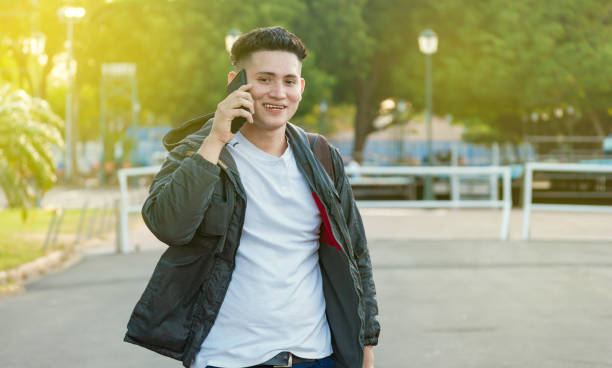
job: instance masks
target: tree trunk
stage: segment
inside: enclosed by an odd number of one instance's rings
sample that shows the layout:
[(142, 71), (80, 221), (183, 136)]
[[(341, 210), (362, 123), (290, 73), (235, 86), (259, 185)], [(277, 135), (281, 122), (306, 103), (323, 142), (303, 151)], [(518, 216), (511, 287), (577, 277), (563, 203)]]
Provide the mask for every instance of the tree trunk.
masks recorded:
[(15, 47), (13, 47), (13, 51), (14, 57), (17, 62), (19, 73), (19, 88), (27, 90), (30, 95), (34, 96), (35, 94), (32, 78), (28, 70), (28, 56)]
[(371, 73), (370, 78), (363, 80), (358, 80), (355, 82), (356, 88), (355, 94), (356, 100), (355, 125), (355, 133), (353, 145), (353, 152), (352, 159), (360, 163), (363, 161), (363, 157), (366, 140), (368, 135), (374, 131), (373, 121), (376, 116), (377, 112), (375, 108), (376, 102), (372, 101), (374, 88), (376, 83), (376, 76)]
[(51, 57), (50, 56), (47, 62), (43, 68), (41, 73), (40, 86), (39, 84), (40, 92), (40, 96), (42, 99), (46, 99), (47, 91), (47, 78), (53, 68), (54, 65)]
[(593, 126), (593, 127), (598, 137), (605, 137), (606, 135), (605, 131), (602, 124), (601, 120), (596, 111), (590, 109), (587, 111)]

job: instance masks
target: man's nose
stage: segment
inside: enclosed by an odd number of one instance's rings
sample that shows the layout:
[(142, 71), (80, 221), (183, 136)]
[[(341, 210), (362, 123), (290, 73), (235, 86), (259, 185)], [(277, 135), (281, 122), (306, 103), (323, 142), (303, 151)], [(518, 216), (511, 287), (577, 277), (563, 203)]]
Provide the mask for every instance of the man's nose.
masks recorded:
[(274, 82), (270, 87), (269, 95), (272, 97), (277, 98), (284, 98), (286, 94), (285, 86), (284, 85), (282, 81), (278, 81), (280, 82)]

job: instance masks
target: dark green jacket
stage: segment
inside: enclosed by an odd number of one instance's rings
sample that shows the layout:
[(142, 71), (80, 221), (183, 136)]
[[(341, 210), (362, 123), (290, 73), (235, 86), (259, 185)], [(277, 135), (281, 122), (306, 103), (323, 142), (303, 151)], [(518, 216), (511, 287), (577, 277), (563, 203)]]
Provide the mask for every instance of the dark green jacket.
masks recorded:
[[(143, 294), (133, 310), (124, 340), (179, 360), (187, 367), (192, 363), (215, 320), (231, 279), (245, 215), (246, 196), (234, 161), (227, 149), (222, 150), (218, 166), (214, 165), (196, 153), (213, 124), (203, 117), (191, 121), (164, 136), (164, 144), (170, 152), (160, 171), (154, 179), (142, 211), (143, 218), (151, 231), (169, 247), (161, 257)], [(286, 133), (299, 168), (306, 178), (323, 219), (319, 251), (327, 318), (331, 330), (334, 355), (338, 368), (362, 368), (363, 345), (377, 345), (380, 327), (377, 319), (378, 309), (370, 259), (363, 226), (338, 150), (331, 149), (335, 177), (334, 184), (309, 147), (307, 136), (302, 129), (288, 123)]]

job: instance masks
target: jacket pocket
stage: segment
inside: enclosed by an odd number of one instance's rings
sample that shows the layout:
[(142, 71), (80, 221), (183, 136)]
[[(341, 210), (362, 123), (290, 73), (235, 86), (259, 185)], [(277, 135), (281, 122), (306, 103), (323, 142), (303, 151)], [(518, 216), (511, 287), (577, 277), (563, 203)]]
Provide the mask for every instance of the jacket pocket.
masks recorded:
[(231, 210), (229, 201), (223, 199), (215, 194), (213, 197), (209, 206), (205, 213), (203, 220), (198, 229), (197, 233), (204, 236), (220, 236), (225, 234), (228, 226)]
[(146, 288), (140, 300), (135, 307), (131, 318), (128, 324), (128, 335), (138, 342), (153, 346), (157, 346), (180, 354), (184, 351), (192, 323), (194, 306), (204, 280), (209, 277), (214, 259), (209, 249), (195, 244), (182, 247), (171, 247), (162, 255)]

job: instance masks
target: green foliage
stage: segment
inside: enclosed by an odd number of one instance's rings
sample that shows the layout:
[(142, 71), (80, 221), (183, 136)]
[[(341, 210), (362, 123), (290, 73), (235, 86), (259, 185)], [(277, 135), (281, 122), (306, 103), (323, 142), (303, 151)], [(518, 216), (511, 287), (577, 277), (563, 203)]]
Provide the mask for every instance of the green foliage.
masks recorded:
[[(579, 111), (590, 111), (604, 119), (612, 97), (612, 74), (609, 67), (612, 63), (611, 41), (612, 29), (612, 7), (609, 2), (598, 0), (580, 1), (563, 0), (553, 3), (548, 2), (491, 0), (479, 2), (466, 2), (455, 0), (445, 0), (431, 3), (414, 9), (410, 16), (410, 24), (417, 24), (421, 29), (427, 26), (436, 30), (440, 39), (438, 53), (434, 55), (434, 107), (437, 114), (451, 113), (459, 119), (478, 120), (490, 126), (489, 132), (496, 132), (501, 140), (520, 140), (523, 133), (522, 117), (533, 112), (546, 112), (550, 117), (554, 108), (572, 106)], [(416, 49), (404, 56), (408, 82), (402, 85), (402, 93), (415, 95), (415, 105), (423, 106), (423, 57)], [(594, 119), (584, 115), (583, 122), (591, 126), (584, 134), (604, 134), (612, 129), (612, 123), (609, 119), (598, 126)], [(411, 37), (416, 41), (418, 35), (415, 31)], [(396, 69), (396, 77), (400, 78), (401, 71)], [(546, 134), (558, 134), (553, 129)], [(418, 66), (409, 69), (407, 65)]]
[[(573, 106), (581, 115), (575, 117), (582, 134), (606, 134), (612, 130), (612, 120), (608, 112), (612, 107), (612, 5), (608, 0), (559, 1), (505, 0), (462, 1), (458, 0), (320, 0), (316, 1), (268, 0), (254, 2), (201, 0), (81, 0), (72, 3), (87, 8), (87, 17), (75, 26), (75, 56), (79, 66), (76, 80), (79, 104), (78, 128), (74, 135), (83, 139), (96, 139), (99, 135), (99, 89), (101, 64), (107, 62), (136, 62), (142, 122), (150, 125), (177, 124), (189, 118), (213, 111), (224, 95), (227, 72), (232, 68), (224, 45), (224, 36), (232, 27), (246, 32), (254, 27), (284, 25), (303, 39), (311, 53), (304, 63), (303, 75), (307, 81), (303, 100), (294, 122), (308, 120), (323, 99), (330, 105), (353, 104), (357, 140), (364, 140), (373, 129), (372, 123), (381, 100), (392, 97), (409, 101), (417, 111), (424, 109), (424, 56), (419, 52), (417, 41), (420, 32), (426, 28), (434, 29), (439, 37), (439, 50), (433, 57), (434, 112), (439, 115), (450, 113), (459, 121), (467, 121), (470, 139), (520, 140), (527, 132), (521, 118), (535, 111), (551, 114), (554, 108)], [(54, 55), (62, 53), (66, 26), (57, 20), (56, 11), (65, 1), (57, 0), (12, 2), (3, 0), (0, 9), (32, 12), (33, 16), (21, 19), (9, 18), (0, 27), (6, 39), (17, 40), (35, 28), (47, 34), (48, 62), (42, 72), (47, 76), (54, 66)], [(0, 48), (0, 77), (26, 89), (30, 86), (26, 62), (15, 42), (3, 42)], [(63, 111), (60, 89), (44, 87), (42, 97), (47, 93), (55, 111)], [(566, 121), (542, 129), (551, 135)]]
[(53, 156), (51, 148), (52, 143), (60, 147), (64, 144), (60, 133), (63, 123), (51, 110), (47, 102), (37, 98), (33, 98), (22, 90), (11, 90), (8, 84), (0, 85), (0, 186), (4, 192), (10, 206), (25, 208), (32, 205), (37, 194), (46, 191), (52, 187), (56, 180)]

